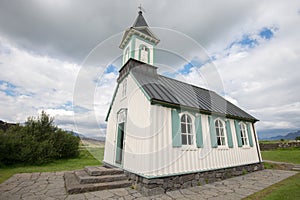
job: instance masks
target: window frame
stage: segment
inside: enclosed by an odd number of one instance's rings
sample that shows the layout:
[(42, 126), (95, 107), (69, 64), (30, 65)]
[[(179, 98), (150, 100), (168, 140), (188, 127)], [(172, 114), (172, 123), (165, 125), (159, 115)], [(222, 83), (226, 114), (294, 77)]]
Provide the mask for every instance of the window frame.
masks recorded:
[[(187, 112), (184, 112), (179, 114), (180, 124), (180, 129), (181, 145), (184, 147), (192, 147), (194, 148), (196, 144), (196, 139), (194, 122), (195, 120), (193, 115)], [(183, 125), (182, 118), (183, 116), (187, 116), (186, 119), (185, 129), (186, 131), (184, 134), (182, 131), (182, 123)], [(183, 144), (183, 139), (182, 141), (183, 134), (186, 138), (186, 144)], [(189, 144), (188, 136), (191, 136), (191, 144)], [(189, 117), (190, 121), (191, 122), (187, 123), (187, 117)], [(188, 125), (190, 125), (190, 128), (188, 128)], [(190, 129), (190, 132), (188, 132), (188, 129)]]
[(248, 134), (247, 125), (245, 123), (241, 122), (239, 124), (240, 131), (239, 135), (240, 134), (242, 145), (242, 147), (248, 147), (250, 146), (249, 141)]
[[(226, 129), (226, 125), (225, 121), (219, 118), (216, 118), (214, 121), (214, 126), (216, 133), (217, 144), (217, 148), (228, 148), (228, 141)], [(222, 132), (220, 132), (220, 131), (221, 128), (223, 131), (223, 135), (217, 134)], [(218, 121), (218, 126), (216, 126), (216, 124)], [(221, 144), (219, 144), (219, 140), (220, 142)], [(222, 144), (223, 142), (225, 144)], [(221, 124), (222, 126), (219, 125)]]

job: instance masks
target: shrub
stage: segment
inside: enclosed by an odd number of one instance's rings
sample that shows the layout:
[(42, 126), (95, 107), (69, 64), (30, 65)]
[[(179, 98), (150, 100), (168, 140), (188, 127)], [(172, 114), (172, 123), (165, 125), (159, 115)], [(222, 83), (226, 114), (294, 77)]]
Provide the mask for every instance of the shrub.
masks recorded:
[(11, 127), (5, 132), (0, 130), (0, 165), (4, 164), (7, 165), (18, 163), (31, 164), (36, 164), (38, 165), (50, 162), (56, 159), (68, 158), (75, 157), (79, 155), (79, 138), (69, 133), (58, 128), (54, 124), (54, 118), (51, 117), (44, 112), (37, 118), (29, 117), (25, 123), (25, 126), (21, 126), (19, 125)]

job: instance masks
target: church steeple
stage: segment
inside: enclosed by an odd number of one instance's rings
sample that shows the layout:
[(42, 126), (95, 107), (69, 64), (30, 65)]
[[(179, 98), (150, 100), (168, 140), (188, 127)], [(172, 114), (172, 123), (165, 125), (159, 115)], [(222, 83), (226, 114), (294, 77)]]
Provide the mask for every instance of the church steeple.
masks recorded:
[(133, 26), (126, 30), (123, 36), (121, 43), (119, 47), (124, 50), (123, 51), (123, 66), (129, 59), (130, 57), (148, 64), (153, 65), (154, 61), (154, 55), (155, 47), (159, 42), (160, 41), (156, 35), (151, 31), (145, 19), (141, 10), (140, 10), (136, 19), (133, 25)]
[(144, 18), (142, 14), (142, 11), (139, 11), (138, 14), (138, 16), (133, 25), (133, 27), (138, 27), (147, 26), (148, 28), (148, 26), (145, 19)]

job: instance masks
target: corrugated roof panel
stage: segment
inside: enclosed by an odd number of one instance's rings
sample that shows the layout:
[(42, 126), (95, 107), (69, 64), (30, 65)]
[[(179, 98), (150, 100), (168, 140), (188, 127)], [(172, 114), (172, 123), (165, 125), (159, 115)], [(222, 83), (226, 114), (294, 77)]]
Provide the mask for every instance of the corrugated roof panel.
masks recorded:
[(174, 94), (175, 97), (181, 101), (178, 102), (182, 105), (186, 106), (190, 106), (194, 107), (197, 106), (195, 99), (196, 95), (194, 93), (193, 95), (192, 87), (190, 86), (184, 85), (180, 83), (182, 82), (177, 82), (173, 79), (168, 78), (163, 76), (159, 76), (159, 81), (164, 85), (166, 85), (173, 90)]
[(242, 118), (249, 120), (257, 121), (257, 119), (231, 103), (216, 93), (212, 91), (205, 89), (192, 85), (160, 75), (153, 75), (149, 76), (145, 73), (141, 71), (137, 70), (130, 71), (135, 78), (143, 88), (150, 98), (160, 101), (165, 102), (176, 105), (180, 105), (211, 112), (219, 113), (220, 114), (229, 115), (233, 117)]

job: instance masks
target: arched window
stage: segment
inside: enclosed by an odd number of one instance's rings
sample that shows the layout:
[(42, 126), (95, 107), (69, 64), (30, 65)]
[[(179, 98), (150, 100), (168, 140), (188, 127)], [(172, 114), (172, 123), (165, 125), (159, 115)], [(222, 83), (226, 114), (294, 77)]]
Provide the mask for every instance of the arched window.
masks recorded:
[(226, 146), (226, 140), (225, 131), (225, 127), (224, 122), (219, 119), (218, 118), (215, 122), (215, 127), (216, 131), (217, 141), (218, 146)]
[(247, 130), (246, 125), (244, 123), (240, 123), (240, 133), (243, 147), (244, 146), (248, 146)]
[(193, 140), (192, 126), (192, 122), (191, 117), (187, 114), (183, 114), (181, 117), (181, 131), (182, 145), (193, 145)]
[(150, 51), (149, 53), (149, 47), (148, 49), (145, 45), (141, 45), (139, 51), (139, 55), (140, 61), (147, 63), (149, 63), (149, 55)]

